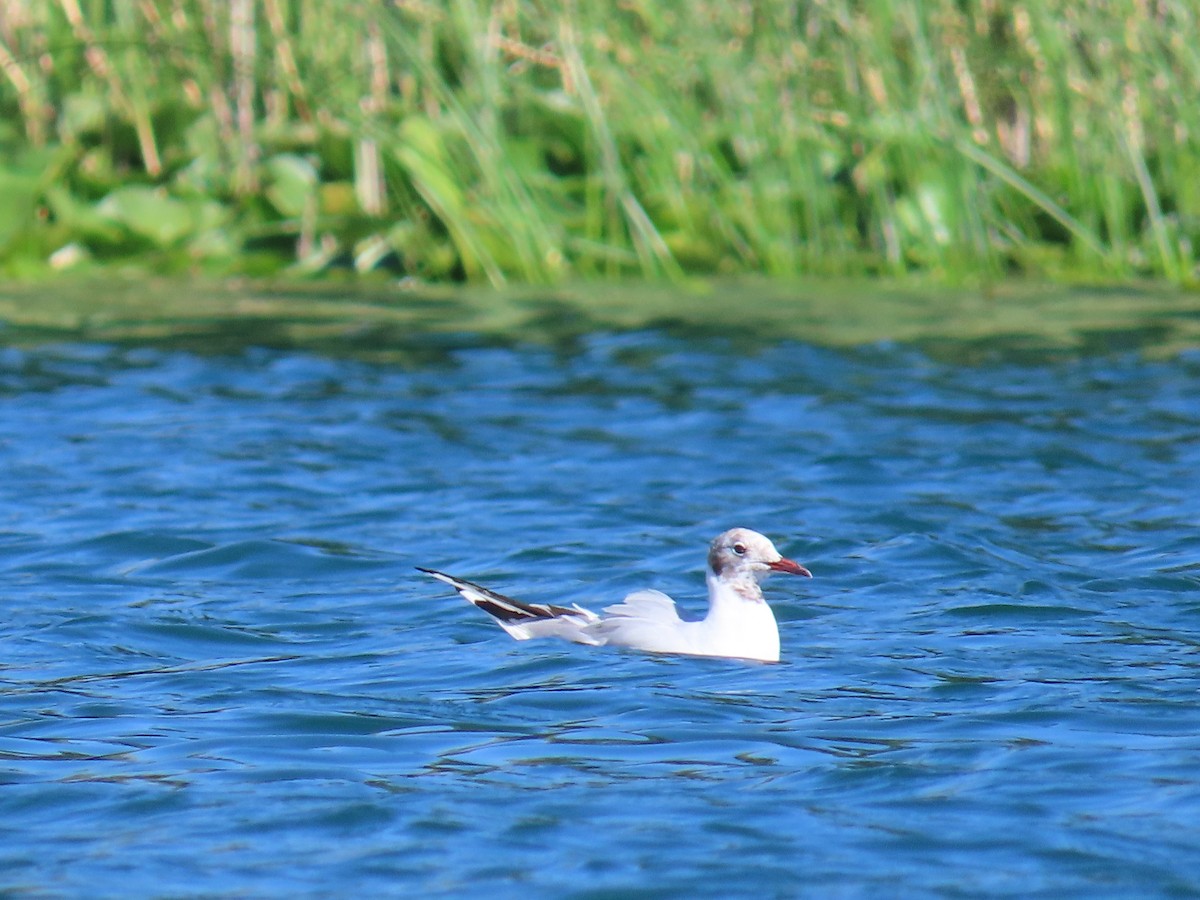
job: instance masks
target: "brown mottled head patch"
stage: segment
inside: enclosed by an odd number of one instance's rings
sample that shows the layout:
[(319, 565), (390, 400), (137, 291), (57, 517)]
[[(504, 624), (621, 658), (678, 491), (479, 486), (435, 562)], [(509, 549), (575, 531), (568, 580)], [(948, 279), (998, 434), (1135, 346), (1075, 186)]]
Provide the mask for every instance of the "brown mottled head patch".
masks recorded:
[(720, 576), (724, 568), (729, 562), (728, 558), (721, 553), (722, 549), (715, 541), (710, 548), (707, 558), (708, 565), (710, 569), (715, 575)]
[(807, 570), (795, 563), (782, 557), (771, 541), (760, 533), (744, 528), (734, 528), (723, 533), (713, 540), (707, 558), (708, 565), (713, 575), (726, 581), (735, 590), (740, 590), (739, 584), (746, 581), (748, 593), (757, 593), (757, 583), (774, 571), (808, 575)]

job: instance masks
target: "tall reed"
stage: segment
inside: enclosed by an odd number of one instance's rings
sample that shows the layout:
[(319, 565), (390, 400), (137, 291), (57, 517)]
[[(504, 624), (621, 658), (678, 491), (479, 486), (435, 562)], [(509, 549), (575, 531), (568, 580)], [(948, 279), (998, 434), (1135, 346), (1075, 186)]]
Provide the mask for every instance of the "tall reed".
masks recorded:
[(1044, 3), (941, 0), (704, 0), (686, 5), (637, 0), (581, 3), (576, 0), (372, 0), (145, 0), (127, 5), (81, 0), (1, 0), (0, 16), (0, 260), (11, 273), (88, 259), (139, 257), (161, 267), (256, 271), (384, 267), (419, 279), (548, 282), (570, 277), (683, 276), (688, 273), (923, 274), (954, 280), (1019, 273), (1067, 278), (1196, 280), (1200, 203), (1200, 49), (1196, 8), (1178, 0), (1050, 0)]

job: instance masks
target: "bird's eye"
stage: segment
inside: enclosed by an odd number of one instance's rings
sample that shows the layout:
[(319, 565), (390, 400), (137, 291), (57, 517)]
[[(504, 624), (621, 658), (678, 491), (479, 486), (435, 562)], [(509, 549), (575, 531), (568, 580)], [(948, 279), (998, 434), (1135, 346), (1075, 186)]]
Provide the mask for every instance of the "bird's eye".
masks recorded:
[(738, 555), (741, 556), (745, 555), (747, 549), (745, 545), (739, 542), (734, 544), (732, 548), (733, 552)]

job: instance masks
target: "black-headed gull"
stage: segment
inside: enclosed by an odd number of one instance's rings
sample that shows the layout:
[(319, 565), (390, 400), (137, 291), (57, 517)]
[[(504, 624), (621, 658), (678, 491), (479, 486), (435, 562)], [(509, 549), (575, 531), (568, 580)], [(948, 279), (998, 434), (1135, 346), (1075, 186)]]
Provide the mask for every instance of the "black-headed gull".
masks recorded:
[(746, 659), (772, 662), (779, 661), (780, 645), (775, 617), (763, 597), (760, 582), (773, 571), (812, 577), (808, 569), (781, 555), (768, 538), (750, 529), (736, 528), (723, 533), (712, 542), (707, 558), (708, 614), (700, 621), (684, 621), (679, 617), (674, 600), (658, 590), (641, 590), (626, 596), (621, 604), (606, 607), (602, 616), (576, 605), (569, 607), (514, 600), (473, 583), (428, 568), (418, 569), (454, 587), (466, 600), (493, 616), (503, 629), (517, 640), (554, 636), (581, 644), (622, 646), (649, 652)]

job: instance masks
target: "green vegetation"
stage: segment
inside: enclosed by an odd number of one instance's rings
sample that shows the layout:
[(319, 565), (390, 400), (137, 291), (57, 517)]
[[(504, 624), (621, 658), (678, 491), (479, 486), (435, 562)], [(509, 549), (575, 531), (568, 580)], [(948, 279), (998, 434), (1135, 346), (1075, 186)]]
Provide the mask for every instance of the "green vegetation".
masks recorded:
[(1171, 359), (1200, 347), (1200, 295), (1161, 284), (1119, 288), (1006, 282), (985, 294), (978, 289), (887, 281), (761, 278), (725, 279), (682, 287), (656, 282), (622, 283), (620, 291), (601, 281), (564, 288), (443, 285), (400, 292), (394, 285), (366, 279), (271, 282), (241, 279), (138, 278), (59, 279), (49, 291), (43, 283), (0, 284), (0, 319), (6, 346), (40, 346), (57, 342), (160, 347), (235, 354), (249, 347), (270, 347), (393, 363), (425, 365), (465, 346), (541, 343), (572, 354), (583, 338), (598, 332), (651, 331), (731, 340), (747, 351), (787, 339), (835, 349), (894, 342), (922, 348), (929, 356), (959, 365), (1135, 351), (1149, 358)]
[(640, 0), (479, 0), (346, 2), (342, 0), (5, 0), (0, 10), (0, 264), (11, 277), (133, 261), (144, 271), (294, 275), (350, 267), (431, 281), (552, 282), (568, 279), (756, 272), (773, 276), (919, 273), (950, 281), (1019, 274), (1100, 280), (1152, 277), (1189, 285), (1197, 279), (1200, 213), (1200, 12), (1186, 0), (977, 0), (702, 0), (688, 4)]

